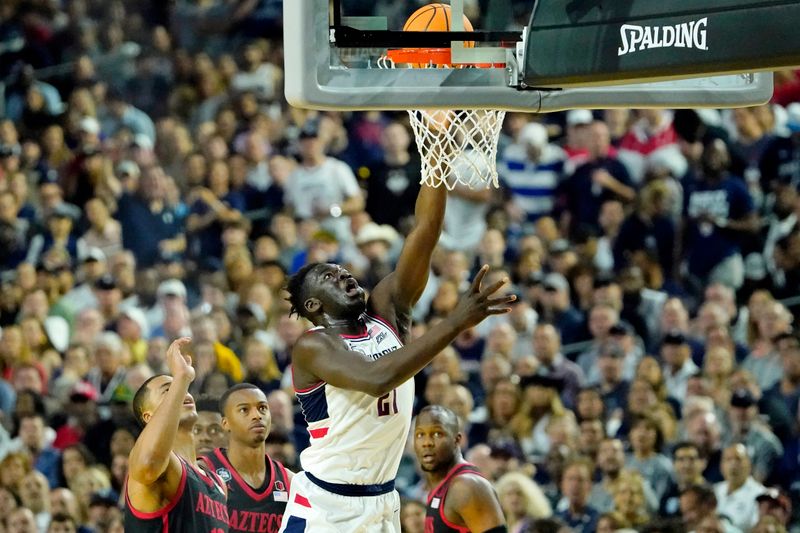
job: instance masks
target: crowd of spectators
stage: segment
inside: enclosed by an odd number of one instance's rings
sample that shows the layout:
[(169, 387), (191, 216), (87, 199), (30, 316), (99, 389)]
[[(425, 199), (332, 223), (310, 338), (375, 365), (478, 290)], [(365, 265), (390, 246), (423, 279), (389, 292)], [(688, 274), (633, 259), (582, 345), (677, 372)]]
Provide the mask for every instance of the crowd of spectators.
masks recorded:
[[(309, 326), (290, 314), (282, 289), (288, 276), (310, 261), (344, 263), (367, 288), (390, 272), (412, 222), (421, 166), (404, 113), (318, 113), (288, 107), (282, 92), (281, 0), (136, 1), (128, 0), (9, 0), (0, 6), (0, 266), (0, 532), (122, 531), (119, 503), (129, 453), (138, 432), (129, 409), (133, 393), (150, 375), (165, 371), (165, 346), (179, 336), (190, 335), (200, 410), (235, 382), (251, 381), (268, 393), (272, 414), (270, 453), (294, 470), (308, 441), (288, 370), (292, 345)], [(800, 531), (800, 333), (800, 102), (800, 75), (783, 71), (773, 104), (737, 110), (577, 110), (550, 115), (508, 114), (499, 144), (500, 189), (453, 189), (429, 285), (415, 309), (413, 335), (421, 335), (451, 310), (481, 264), (490, 264), (489, 282), (507, 275), (518, 298), (511, 312), (464, 333), (417, 378), (417, 407), (443, 403), (462, 418), (466, 457), (494, 481), (511, 531), (639, 531), (758, 532)], [(403, 530), (420, 533), (425, 491), (410, 447), (396, 483), (404, 498)], [(403, 3), (351, 2), (368, 14)], [(198, 444), (205, 444), (211, 429), (198, 425)], [(478, 23), (482, 2), (467, 7)]]

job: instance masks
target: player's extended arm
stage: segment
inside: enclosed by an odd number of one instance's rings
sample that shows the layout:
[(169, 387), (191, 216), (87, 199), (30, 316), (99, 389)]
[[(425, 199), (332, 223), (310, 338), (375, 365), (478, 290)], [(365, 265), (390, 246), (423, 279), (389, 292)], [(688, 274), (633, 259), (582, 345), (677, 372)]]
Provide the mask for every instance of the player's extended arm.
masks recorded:
[(506, 523), (497, 497), (490, 483), (485, 479), (476, 475), (462, 475), (455, 478), (447, 494), (445, 513), (452, 512), (460, 516), (468, 530), (477, 533), (506, 531)]
[(407, 314), (419, 298), (424, 290), (428, 280), (431, 258), (440, 236), (444, 219), (447, 191), (445, 187), (431, 187), (423, 184), (415, 205), (415, 225), (407, 237), (394, 272), (376, 286), (371, 298), (382, 299), (384, 291), (397, 310)]
[[(167, 350), (167, 361), (173, 380), (164, 398), (141, 433), (131, 452), (129, 460), (129, 478), (143, 485), (151, 485), (160, 479), (170, 467), (176, 468), (179, 476), (181, 465), (172, 452), (177, 435), (180, 418), (183, 411), (183, 403), (191, 383), (194, 379), (195, 373), (189, 357), (181, 354), (181, 348), (191, 341), (184, 337), (173, 342)], [(150, 394), (158, 394), (155, 390)]]
[(469, 292), (463, 296), (457, 307), (451, 314), (422, 336), (388, 355), (372, 361), (359, 352), (349, 350), (338, 338), (319, 332), (309, 332), (299, 339), (292, 352), (293, 365), (334, 386), (349, 390), (356, 390), (377, 397), (383, 396), (412, 377), (423, 368), (462, 331), (476, 325), (490, 315), (506, 313), (510, 310), (507, 304), (514, 300), (515, 296), (491, 297), (507, 280), (502, 280), (482, 290), (481, 282), (489, 267), (483, 267), (476, 277)]

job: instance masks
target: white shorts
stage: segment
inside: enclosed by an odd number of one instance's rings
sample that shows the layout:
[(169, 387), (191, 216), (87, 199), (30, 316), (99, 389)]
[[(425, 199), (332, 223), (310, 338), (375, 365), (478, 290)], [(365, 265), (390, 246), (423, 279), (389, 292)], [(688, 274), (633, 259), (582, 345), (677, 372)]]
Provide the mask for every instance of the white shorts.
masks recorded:
[(280, 533), (400, 533), (400, 497), (396, 490), (376, 496), (344, 496), (330, 492), (311, 482), (303, 471), (292, 478), (288, 504), (284, 513)]

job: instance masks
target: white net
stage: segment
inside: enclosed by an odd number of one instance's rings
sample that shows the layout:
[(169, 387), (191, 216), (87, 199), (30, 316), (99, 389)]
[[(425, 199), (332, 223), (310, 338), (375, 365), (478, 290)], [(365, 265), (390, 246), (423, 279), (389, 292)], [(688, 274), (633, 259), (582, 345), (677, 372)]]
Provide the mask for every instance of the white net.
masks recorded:
[[(415, 109), (408, 111), (410, 121), (415, 137), (422, 164), (421, 183), (434, 187), (446, 186), (450, 191), (460, 184), (473, 189), (483, 189), (489, 186), (498, 187), (498, 177), (496, 165), (498, 140), (506, 111), (477, 109), (459, 110), (427, 110)], [(377, 64), (382, 68), (394, 68), (394, 62), (385, 57)]]
[(505, 115), (505, 111), (491, 110), (409, 110), (408, 112), (422, 162), (422, 183), (435, 187), (444, 186), (451, 190), (459, 183), (471, 188), (484, 188), (489, 184), (498, 188), (498, 176), (496, 167), (498, 139)]

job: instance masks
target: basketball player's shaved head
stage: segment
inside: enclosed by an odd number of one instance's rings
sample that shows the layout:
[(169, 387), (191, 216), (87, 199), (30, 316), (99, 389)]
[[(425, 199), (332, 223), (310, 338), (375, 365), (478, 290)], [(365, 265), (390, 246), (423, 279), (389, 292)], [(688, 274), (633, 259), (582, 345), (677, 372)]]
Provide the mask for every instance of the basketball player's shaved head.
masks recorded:
[(460, 424), (458, 416), (451, 410), (441, 405), (431, 405), (422, 409), (416, 418), (414, 429), (414, 449), (423, 472), (446, 473), (457, 463), (461, 460), (460, 446), (464, 437), (460, 432)]
[(461, 424), (459, 418), (452, 410), (440, 405), (431, 405), (423, 408), (417, 416), (415, 424), (418, 425), (424, 422), (435, 422), (443, 426), (453, 435), (459, 434)]

